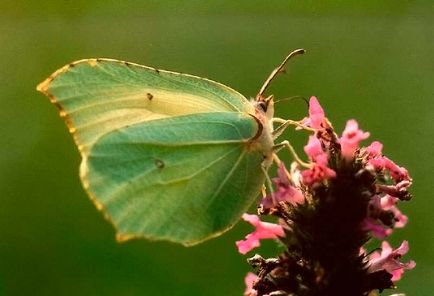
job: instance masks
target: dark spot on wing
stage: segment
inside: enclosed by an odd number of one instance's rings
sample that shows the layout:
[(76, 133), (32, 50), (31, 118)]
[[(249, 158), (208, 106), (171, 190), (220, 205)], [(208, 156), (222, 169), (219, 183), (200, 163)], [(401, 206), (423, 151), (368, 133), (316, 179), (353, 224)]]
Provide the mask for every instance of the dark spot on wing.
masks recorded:
[(147, 93), (146, 96), (148, 100), (149, 98), (150, 102), (153, 98), (153, 95), (151, 93)]
[(124, 62), (125, 65), (129, 67), (130, 65), (131, 67), (131, 63), (129, 62)]
[(155, 70), (158, 75), (160, 71), (157, 69), (155, 69)]
[(159, 169), (163, 169), (165, 166), (164, 162), (163, 161), (159, 159), (155, 159), (154, 163), (157, 168)]

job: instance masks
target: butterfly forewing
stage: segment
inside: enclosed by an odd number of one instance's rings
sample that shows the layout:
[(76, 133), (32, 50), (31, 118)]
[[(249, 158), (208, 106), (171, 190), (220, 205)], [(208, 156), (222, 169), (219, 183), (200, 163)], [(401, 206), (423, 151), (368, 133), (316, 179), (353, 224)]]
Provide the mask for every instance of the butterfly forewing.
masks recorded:
[(68, 126), (81, 150), (86, 150), (101, 136), (115, 129), (136, 123), (162, 118), (196, 113), (221, 111), (226, 112), (254, 112), (250, 103), (239, 93), (221, 84), (205, 79), (189, 75), (165, 71), (130, 63), (106, 59), (90, 59), (72, 63), (60, 69), (39, 85), (38, 89), (50, 97), (52, 101), (59, 107), (61, 116), (67, 121)]

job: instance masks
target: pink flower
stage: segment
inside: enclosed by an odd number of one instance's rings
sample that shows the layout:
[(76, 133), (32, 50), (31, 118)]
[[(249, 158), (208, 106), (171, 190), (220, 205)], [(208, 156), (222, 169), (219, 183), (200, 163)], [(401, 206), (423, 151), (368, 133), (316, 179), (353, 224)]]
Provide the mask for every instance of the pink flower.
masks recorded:
[(366, 149), (366, 151), (369, 153), (370, 157), (377, 157), (382, 155), (382, 152), (383, 144), (377, 141), (373, 141)]
[(277, 201), (279, 202), (281, 201), (285, 201), (290, 203), (294, 205), (298, 204), (302, 204), (306, 201), (301, 191), (295, 187), (290, 185), (286, 187), (282, 186), (278, 187), (277, 191), (273, 193)]
[(323, 109), (315, 96), (310, 97), (309, 106), (309, 110), (310, 126), (313, 128), (319, 129), (323, 127), (322, 125), (325, 120), (325, 114)]
[(316, 97), (312, 96), (309, 101), (309, 117), (304, 119), (303, 119), (302, 123), (305, 125), (314, 129), (320, 129), (325, 128), (329, 126), (329, 124), (325, 116), (324, 110), (323, 109), (319, 103)]
[(400, 167), (397, 165), (391, 160), (386, 157), (383, 157), (383, 158), (385, 162), (385, 166), (386, 170), (388, 170), (392, 179), (396, 182), (399, 182), (403, 180), (410, 180), (410, 177), (407, 170), (403, 167)]
[(357, 148), (359, 148), (359, 143), (363, 140), (369, 137), (369, 132), (364, 132), (358, 128), (358, 123), (354, 120), (348, 120), (345, 129), (341, 138), (340, 137), (341, 151), (342, 154), (345, 159), (352, 159), (353, 155)]
[(366, 231), (370, 231), (373, 237), (377, 238), (378, 239), (383, 239), (388, 236), (392, 234), (393, 230), (382, 224), (378, 221), (377, 220), (370, 217), (368, 217), (363, 221), (362, 225), (362, 229)]
[(412, 183), (411, 179), (409, 180), (404, 180), (399, 182), (399, 183), (392, 185), (377, 184), (376, 187), (377, 191), (397, 198), (401, 200), (407, 200), (411, 199), (411, 195), (408, 191), (408, 190)]
[(394, 207), (390, 210), (393, 212), (395, 219), (395, 225), (393, 225), (397, 228), (404, 228), (408, 221), (408, 217), (401, 212), (397, 207)]
[(284, 231), (281, 225), (265, 222), (260, 221), (259, 217), (256, 215), (243, 214), (242, 218), (247, 222), (253, 225), (256, 229), (255, 231), (247, 235), (244, 240), (238, 241), (236, 243), (238, 250), (241, 254), (245, 254), (251, 250), (255, 248), (260, 246), (260, 239), (278, 239), (279, 236), (282, 237), (285, 235)]
[(403, 167), (396, 165), (393, 161), (388, 158), (384, 156), (379, 156), (381, 157), (376, 157), (369, 160), (369, 163), (377, 170), (384, 170), (389, 172), (391, 178), (396, 182), (407, 181), (411, 182), (411, 178), (409, 175), (408, 170)]
[(385, 195), (379, 199), (379, 205), (382, 209), (387, 210), (389, 210), (395, 206), (397, 202), (397, 198), (394, 197), (389, 195)]
[[(390, 235), (394, 231), (390, 228), (396, 227), (397, 228), (401, 228), (405, 226), (408, 220), (407, 216), (403, 215), (397, 207), (396, 205), (398, 198), (388, 195), (386, 195), (381, 197), (377, 195), (371, 199), (369, 204), (368, 211), (368, 217), (363, 221), (362, 225), (362, 229), (366, 231), (370, 231), (373, 236), (379, 239), (382, 239)], [(392, 219), (388, 225), (384, 225), (381, 219), (385, 212), (393, 213)]]
[(245, 277), (244, 281), (246, 286), (246, 288), (244, 294), (246, 296), (255, 296), (257, 295), (257, 291), (253, 289), (253, 287), (258, 278), (258, 276), (251, 272), (249, 272)]
[(379, 198), (378, 207), (385, 211), (389, 211), (393, 213), (395, 224), (394, 222), (394, 227), (399, 228), (401, 228), (405, 226), (408, 220), (408, 217), (401, 213), (397, 206), (397, 202), (399, 199), (393, 196), (387, 194)]
[(323, 180), (332, 178), (336, 176), (336, 173), (331, 169), (327, 167), (328, 163), (328, 157), (327, 153), (323, 151), (320, 140), (315, 136), (310, 136), (308, 143), (304, 148), (306, 153), (314, 163), (312, 168), (306, 170), (301, 173), (303, 180), (304, 184), (311, 185), (318, 182), (322, 182)]
[(336, 175), (335, 171), (331, 169), (324, 165), (313, 164), (315, 165), (310, 169), (306, 170), (301, 173), (303, 178), (303, 182), (304, 184), (309, 186), (327, 179), (330, 179), (336, 177)]
[(408, 221), (408, 217), (401, 212), (397, 207), (396, 204), (398, 200), (398, 198), (388, 195), (384, 195), (386, 196), (381, 197), (381, 207), (383, 210), (390, 211), (393, 213), (395, 221), (394, 227), (399, 228), (404, 228)]
[(285, 202), (290, 203), (294, 205), (304, 203), (305, 199), (301, 191), (297, 188), (291, 185), (288, 173), (283, 163), (280, 164), (278, 171), (278, 177), (273, 180), (276, 186), (276, 191), (262, 199), (261, 204), (265, 209), (271, 208), (277, 205), (276, 203)]
[(407, 241), (403, 241), (401, 245), (394, 251), (386, 241), (382, 241), (382, 248), (381, 252), (373, 252), (369, 257), (369, 261), (370, 265), (368, 269), (371, 272), (375, 272), (381, 270), (385, 270), (393, 276), (391, 280), (395, 282), (400, 280), (405, 269), (413, 269), (417, 264), (412, 260), (406, 263), (399, 262), (399, 259), (408, 252), (409, 248)]
[(322, 164), (324, 161), (324, 155), (325, 157), (325, 161), (327, 161), (327, 156), (326, 152), (323, 151), (320, 140), (315, 136), (313, 135), (309, 137), (308, 144), (304, 146), (304, 150), (305, 152), (313, 161), (318, 162), (319, 159)]
[(368, 161), (370, 165), (372, 165), (374, 169), (378, 171), (379, 170), (385, 170), (385, 161), (383, 157), (382, 156), (380, 157), (372, 158)]

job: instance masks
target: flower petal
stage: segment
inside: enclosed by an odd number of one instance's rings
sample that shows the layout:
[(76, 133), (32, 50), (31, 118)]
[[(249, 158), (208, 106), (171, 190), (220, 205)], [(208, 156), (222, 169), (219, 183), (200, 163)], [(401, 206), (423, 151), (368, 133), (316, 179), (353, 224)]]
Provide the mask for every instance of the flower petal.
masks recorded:
[(312, 128), (319, 129), (323, 127), (322, 124), (324, 122), (325, 118), (325, 114), (323, 109), (315, 96), (312, 96), (309, 101), (309, 111), (310, 125)]
[(241, 254), (245, 254), (251, 250), (255, 248), (260, 246), (260, 239), (276, 239), (279, 237), (284, 237), (285, 233), (282, 226), (277, 224), (266, 222), (262, 222), (257, 215), (243, 214), (242, 218), (251, 224), (256, 227), (255, 231), (247, 235), (244, 240), (237, 241), (236, 243), (238, 250)]
[(364, 132), (358, 128), (358, 124), (357, 121), (352, 119), (353, 120), (348, 120), (344, 131), (340, 139), (341, 149), (342, 156), (346, 159), (352, 159), (354, 155), (355, 150), (359, 147), (359, 143), (363, 140), (369, 137), (369, 132)]
[(253, 288), (253, 286), (258, 279), (258, 276), (255, 274), (251, 272), (248, 272), (244, 280), (246, 287), (244, 294), (244, 295), (248, 296), (252, 296), (257, 295), (257, 293)]

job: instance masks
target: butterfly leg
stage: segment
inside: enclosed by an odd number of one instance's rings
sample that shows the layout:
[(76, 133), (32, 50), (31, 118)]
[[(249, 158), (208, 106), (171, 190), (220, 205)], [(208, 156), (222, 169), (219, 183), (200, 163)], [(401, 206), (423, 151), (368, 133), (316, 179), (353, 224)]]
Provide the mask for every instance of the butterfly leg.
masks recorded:
[(278, 138), (284, 132), (288, 126), (293, 125), (297, 127), (302, 129), (307, 130), (314, 132), (315, 130), (308, 127), (304, 125), (299, 121), (290, 120), (286, 120), (281, 118), (273, 118), (272, 120), (273, 124), (275, 122), (280, 124), (272, 133), (274, 139)]
[(296, 162), (305, 167), (309, 168), (312, 166), (308, 163), (307, 163), (300, 159), (292, 145), (289, 143), (290, 142), (286, 140), (273, 146), (273, 149), (275, 153), (279, 152), (280, 150), (284, 148), (288, 149), (291, 154), (294, 158)]
[[(270, 177), (268, 173), (268, 170), (263, 166), (261, 166), (261, 169), (265, 176), (266, 182), (268, 189), (269, 193), (270, 192), (273, 203), (277, 204), (276, 203), (276, 202), (274, 194), (273, 185)], [(266, 195), (266, 190), (267, 189), (263, 190), (263, 197), (267, 196)]]

